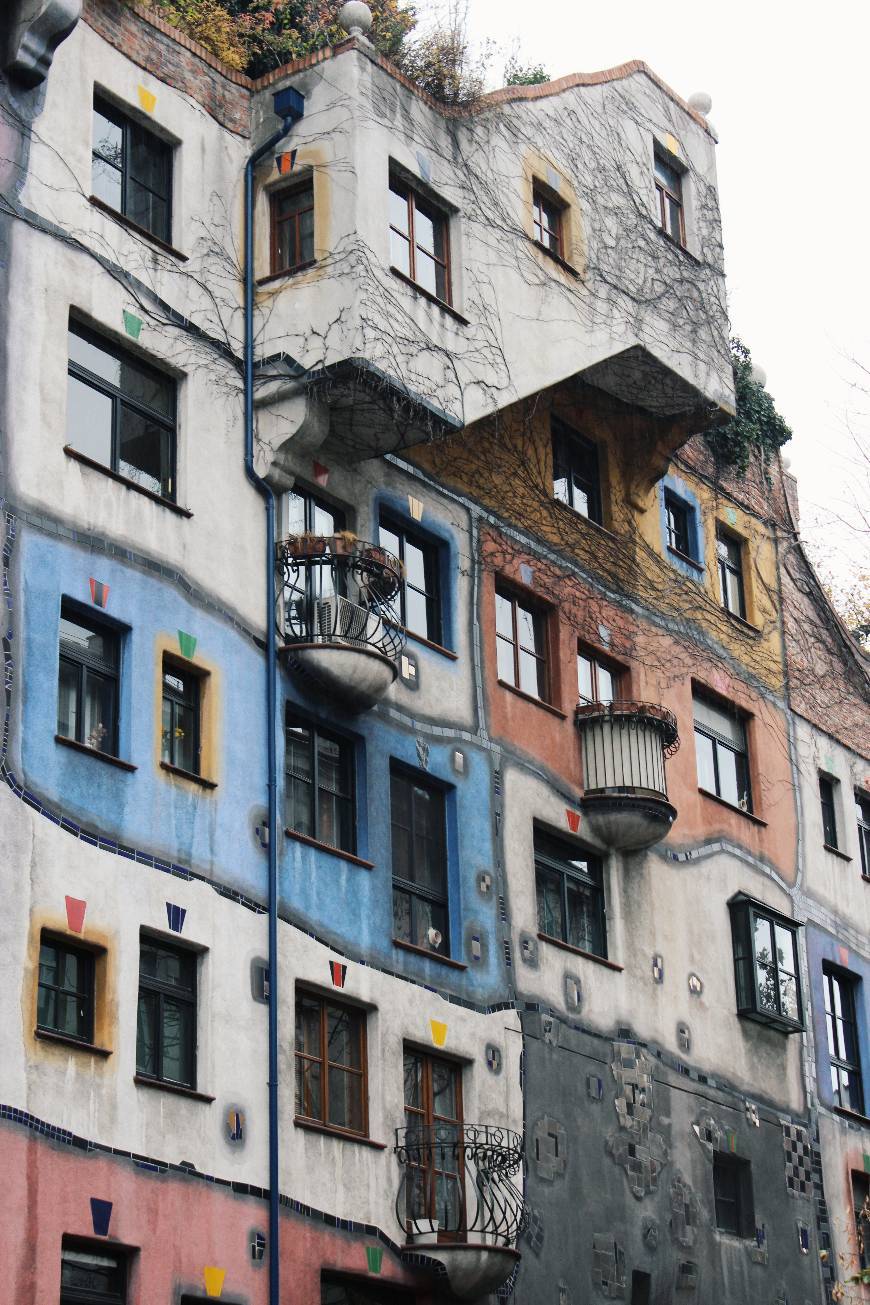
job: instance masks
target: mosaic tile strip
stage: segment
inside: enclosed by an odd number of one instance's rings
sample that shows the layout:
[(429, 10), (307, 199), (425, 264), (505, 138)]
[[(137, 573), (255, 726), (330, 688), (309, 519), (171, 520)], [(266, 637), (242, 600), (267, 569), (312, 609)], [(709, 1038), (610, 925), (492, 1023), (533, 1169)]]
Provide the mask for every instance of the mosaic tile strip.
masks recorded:
[(613, 1044), (611, 1069), (616, 1083), (615, 1107), (620, 1131), (609, 1136), (605, 1145), (615, 1162), (624, 1168), (633, 1195), (639, 1200), (648, 1193), (657, 1190), (659, 1173), (668, 1160), (668, 1148), (663, 1135), (654, 1128), (652, 1065), (637, 1043), (618, 1041)]
[(813, 1192), (813, 1180), (812, 1149), (808, 1132), (805, 1128), (788, 1123), (783, 1123), (782, 1128), (785, 1159), (785, 1172), (786, 1186), (790, 1194), (795, 1197), (811, 1196)]

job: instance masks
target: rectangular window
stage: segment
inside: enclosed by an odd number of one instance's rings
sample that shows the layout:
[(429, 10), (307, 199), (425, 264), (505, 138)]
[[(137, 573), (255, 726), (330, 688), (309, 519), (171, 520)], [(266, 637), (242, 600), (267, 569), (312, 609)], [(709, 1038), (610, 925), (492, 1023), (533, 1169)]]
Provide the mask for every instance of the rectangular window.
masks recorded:
[(544, 615), (526, 600), (497, 586), (495, 596), (496, 619), (497, 669), (498, 679), (544, 701), (548, 701), (548, 686), (546, 644), (546, 625)]
[(563, 206), (546, 194), (536, 182), (533, 187), (533, 227), (535, 240), (559, 258), (564, 258), (563, 247)]
[(741, 810), (753, 812), (745, 724), (736, 709), (716, 704), (708, 699), (695, 694), (693, 698), (698, 784), (700, 789), (717, 796)]
[(351, 743), (294, 719), (288, 712), (285, 729), (286, 749), (286, 820), (288, 828), (324, 843), (351, 853), (355, 852), (353, 778), (353, 748)]
[(536, 830), (534, 841), (538, 931), (547, 936), (594, 955), (606, 957), (605, 907), (603, 885), (603, 868), (600, 858), (573, 844), (552, 837)]
[(170, 499), (175, 497), (174, 469), (176, 434), (176, 382), (123, 349), (72, 321), (67, 335), (69, 348), (66, 444), (85, 457), (155, 495)]
[(61, 1286), (60, 1305), (124, 1305), (127, 1300), (127, 1256), (102, 1242), (68, 1244), (65, 1237), (61, 1255)]
[(838, 843), (836, 814), (836, 781), (824, 775), (820, 774), (818, 778), (823, 831), (823, 839), (825, 846), (835, 849), (839, 848)]
[(161, 760), (169, 765), (193, 775), (201, 774), (201, 675), (164, 657), (163, 666), (162, 693)]
[(194, 1088), (196, 1083), (196, 977), (197, 959), (194, 952), (143, 936), (140, 942), (140, 961), (137, 1030), (137, 1074), (151, 1079)]
[(680, 172), (656, 149), (655, 156), (655, 182), (659, 211), (658, 217), (661, 230), (680, 246), (685, 246), (685, 230), (683, 201), (682, 178)]
[(464, 1237), (465, 1216), (463, 1124), (461, 1068), (454, 1062), (406, 1048), (403, 1061), (406, 1138), (414, 1159), (409, 1165), (405, 1185), (405, 1216), (409, 1230), (418, 1222), (438, 1224), (439, 1237), (455, 1239)]
[(824, 965), (823, 972), (827, 1037), (832, 1089), (837, 1105), (863, 1115), (864, 1105), (858, 1039), (858, 1027), (856, 1018), (858, 981), (846, 973)]
[(448, 897), (444, 792), (414, 773), (392, 768), (391, 773), (391, 814), (393, 901), (393, 927), (395, 939), (442, 954), (449, 954)]
[(368, 1131), (367, 1104), (366, 1018), (364, 1012), (356, 1008), (324, 1000), (311, 993), (297, 991), (295, 1017), (296, 1112), (299, 1117), (351, 1133), (365, 1136)]
[(690, 505), (669, 491), (665, 491), (665, 508), (667, 545), (669, 549), (684, 557), (694, 560), (694, 512)]
[(95, 95), (93, 114), (92, 187), (94, 196), (163, 242), (170, 243), (171, 233), (172, 146), (101, 97)]
[(120, 648), (120, 638), (116, 630), (64, 599), (61, 603), (57, 735), (113, 756), (117, 755)]
[(866, 1270), (870, 1265), (870, 1174), (860, 1171), (851, 1171), (852, 1195), (856, 1234), (856, 1247), (860, 1270)]
[(719, 1230), (744, 1238), (750, 1238), (755, 1236), (755, 1217), (750, 1162), (729, 1152), (713, 1151), (713, 1173), (716, 1225)]
[(43, 932), (40, 946), (37, 1014), (37, 1029), (57, 1033), (90, 1044), (93, 1040), (94, 996), (94, 956), (91, 951), (74, 946)]
[(796, 923), (743, 894), (737, 894), (729, 904), (731, 919), (738, 1013), (788, 1033), (800, 1030), (803, 1026), (802, 994), (800, 985)]
[(719, 528), (717, 534), (717, 561), (721, 604), (728, 611), (746, 620), (746, 611), (743, 572), (743, 542)]
[(411, 185), (395, 176), (391, 176), (389, 186), (389, 220), (391, 265), (429, 293), (447, 304), (451, 302), (448, 226), (448, 217), (444, 211), (413, 189)]
[(598, 450), (595, 444), (554, 418), (551, 423), (554, 485), (554, 497), (572, 507), (575, 511), (600, 525), (603, 521)]
[(650, 1305), (651, 1299), (651, 1274), (638, 1270), (632, 1270), (630, 1305)]
[(603, 661), (594, 654), (580, 648), (577, 655), (578, 683), (578, 695), (582, 702), (612, 703), (620, 698), (620, 672), (611, 665)]
[(310, 179), (297, 186), (272, 193), (270, 197), (271, 239), (271, 273), (276, 274), (292, 271), (310, 265), (314, 260), (314, 196), (313, 183)]
[(859, 793), (855, 793), (855, 805), (862, 876), (870, 880), (870, 799)]
[(401, 1288), (382, 1285), (373, 1288), (367, 1281), (331, 1272), (323, 1272), (321, 1276), (320, 1291), (320, 1305), (416, 1305), (420, 1298), (414, 1293)]
[(379, 544), (400, 559), (404, 567), (399, 597), (401, 623), (408, 631), (440, 645), (443, 638), (442, 630), (439, 573), (439, 548), (392, 518), (382, 517), (379, 528)]

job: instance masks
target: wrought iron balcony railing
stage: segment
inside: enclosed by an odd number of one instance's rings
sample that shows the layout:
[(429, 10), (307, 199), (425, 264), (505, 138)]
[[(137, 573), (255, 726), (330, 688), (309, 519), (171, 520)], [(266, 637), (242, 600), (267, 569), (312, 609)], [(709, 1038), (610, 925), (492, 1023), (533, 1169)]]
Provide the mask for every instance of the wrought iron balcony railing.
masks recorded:
[(301, 535), (282, 540), (277, 545), (278, 560), (282, 573), (283, 634), (287, 645), (339, 645), (379, 652), (395, 664), (405, 643), (396, 604), (402, 577), (401, 561), (378, 545), (346, 535), (327, 536)]
[(396, 1202), (396, 1214), (400, 1226), (414, 1242), (476, 1242), (497, 1247), (513, 1247), (524, 1223), (524, 1199), (514, 1180), (521, 1171), (524, 1141), (520, 1135), (505, 1128), (473, 1125), (437, 1124), (429, 1126), (408, 1126), (396, 1130), (396, 1151), (403, 1171)]

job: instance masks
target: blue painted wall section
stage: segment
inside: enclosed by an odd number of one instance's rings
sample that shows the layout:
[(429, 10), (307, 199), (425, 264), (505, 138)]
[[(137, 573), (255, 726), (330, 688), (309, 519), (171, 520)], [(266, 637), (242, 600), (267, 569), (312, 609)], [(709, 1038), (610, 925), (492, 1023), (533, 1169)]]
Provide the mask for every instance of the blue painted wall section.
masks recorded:
[[(659, 483), (658, 490), (661, 536), (664, 555), (667, 561), (684, 575), (696, 581), (703, 580), (705, 565), (705, 551), (704, 536), (702, 527), (703, 517), (700, 503), (696, 495), (681, 477), (667, 474)], [(669, 549), (667, 542), (668, 538), (665, 499), (666, 490), (682, 501), (689, 507), (689, 527), (694, 563), (684, 559)]]

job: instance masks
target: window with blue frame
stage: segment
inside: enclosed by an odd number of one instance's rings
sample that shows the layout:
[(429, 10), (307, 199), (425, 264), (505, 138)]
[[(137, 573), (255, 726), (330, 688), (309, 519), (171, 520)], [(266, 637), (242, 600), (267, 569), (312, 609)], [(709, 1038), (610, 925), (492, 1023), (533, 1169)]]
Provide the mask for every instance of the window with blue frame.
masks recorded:
[(440, 645), (444, 640), (441, 603), (439, 546), (408, 525), (386, 514), (381, 516), (379, 527), (379, 541), (381, 546), (399, 558), (403, 566), (403, 581), (400, 588), (399, 599), (400, 619), (403, 627), (410, 633)]
[(118, 630), (90, 612), (64, 599), (61, 606), (60, 629), (57, 736), (87, 748), (114, 756), (118, 756), (118, 708), (119, 698), (120, 636)]
[(325, 731), (295, 717), (288, 707), (285, 729), (286, 751), (286, 821), (288, 829), (349, 853), (355, 853), (353, 746), (349, 740)]
[(824, 1004), (832, 1091), (836, 1104), (841, 1108), (860, 1114), (864, 1114), (864, 1099), (858, 1035), (858, 1017), (861, 1010), (860, 980), (852, 974), (828, 964), (823, 964)]
[(445, 955), (449, 953), (448, 882), (445, 792), (415, 772), (393, 766), (390, 779), (393, 893), (393, 935), (395, 940)]
[(666, 540), (668, 549), (689, 561), (698, 562), (696, 542), (697, 527), (695, 509), (690, 503), (669, 490), (664, 492)]

